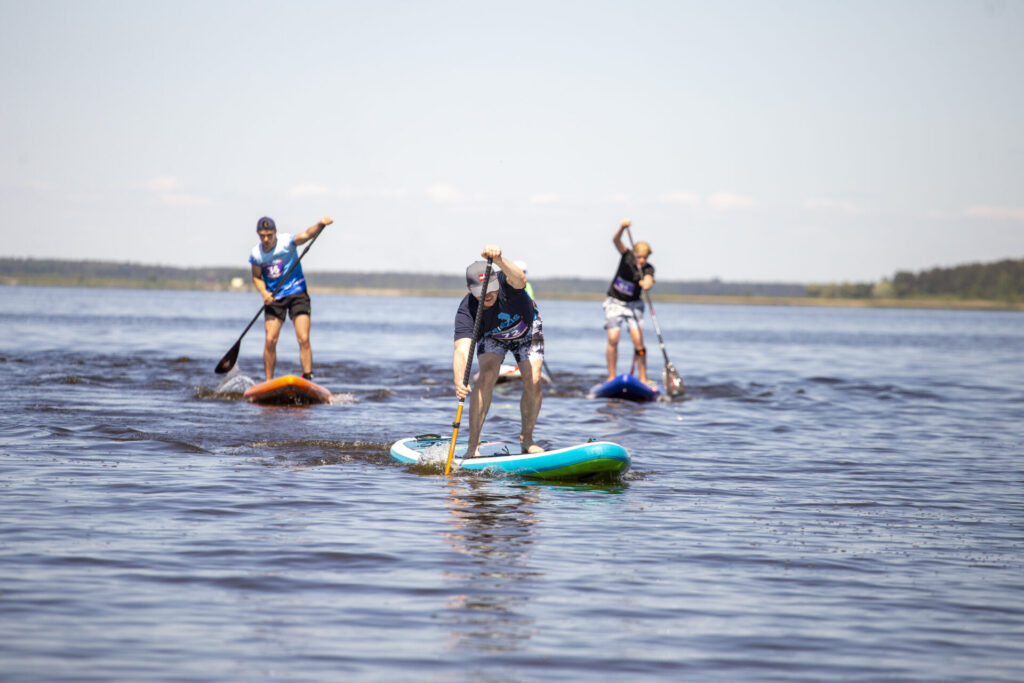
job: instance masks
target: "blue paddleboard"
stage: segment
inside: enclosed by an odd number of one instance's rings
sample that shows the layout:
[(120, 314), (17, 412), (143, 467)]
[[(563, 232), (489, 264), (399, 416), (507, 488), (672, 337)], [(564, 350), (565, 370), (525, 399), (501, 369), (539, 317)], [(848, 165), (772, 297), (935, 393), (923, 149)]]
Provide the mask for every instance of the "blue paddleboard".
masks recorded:
[(622, 374), (608, 381), (590, 388), (589, 396), (595, 398), (616, 398), (640, 402), (653, 401), (660, 395), (660, 387), (653, 387), (642, 382), (636, 377), (631, 374)]
[[(568, 480), (592, 477), (596, 475), (615, 476), (625, 473), (630, 467), (630, 458), (625, 448), (610, 442), (595, 441), (547, 451), (537, 454), (518, 454), (518, 445), (496, 442), (480, 444), (481, 457), (466, 459), (467, 439), (457, 439), (452, 469), (490, 472), (503, 475), (513, 475), (536, 479)], [(400, 440), (391, 445), (390, 454), (395, 460), (408, 464), (423, 464), (436, 463), (443, 469), (452, 439), (438, 435), (423, 435)]]

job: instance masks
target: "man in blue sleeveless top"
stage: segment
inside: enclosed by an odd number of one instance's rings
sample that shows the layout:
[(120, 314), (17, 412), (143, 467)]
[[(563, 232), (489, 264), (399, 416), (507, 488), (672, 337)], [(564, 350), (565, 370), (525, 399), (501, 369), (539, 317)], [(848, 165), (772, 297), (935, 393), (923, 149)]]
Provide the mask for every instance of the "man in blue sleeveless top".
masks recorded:
[(608, 370), (607, 382), (616, 377), (617, 350), (622, 324), (627, 325), (634, 347), (640, 381), (647, 383), (646, 350), (644, 346), (642, 328), (644, 304), (641, 298), (643, 291), (649, 290), (654, 285), (654, 268), (647, 260), (651, 252), (650, 244), (642, 241), (636, 243), (632, 252), (622, 241), (622, 235), (630, 225), (630, 220), (623, 220), (613, 239), (613, 243), (621, 255), (616, 275), (609, 287), (603, 305), (607, 335), (606, 357)]
[[(480, 302), (486, 268), (486, 261), (476, 261), (468, 267), (466, 273), (468, 293), (461, 301), (455, 318), (453, 367), (456, 395), (460, 400), (470, 395), (470, 420), (467, 457), (478, 457), (481, 434), (501, 365), (506, 353), (511, 352), (519, 364), (523, 389), (520, 406), (521, 418), (520, 442), (522, 453), (538, 453), (544, 450), (534, 443), (533, 432), (542, 402), (541, 373), (544, 357), (544, 343), (541, 319), (535, 303), (526, 293), (526, 276), (514, 262), (503, 259), (500, 247), (488, 244), (480, 255), (492, 259), (494, 265), (484, 301)], [(467, 360), (471, 351), (475, 318), (481, 302), (484, 308), (477, 349), (480, 371), (474, 390), (463, 384)]]
[(264, 302), (265, 329), (266, 333), (263, 357), (266, 380), (273, 378), (277, 358), (276, 346), (286, 314), (291, 317), (298, 341), (302, 377), (312, 379), (312, 353), (309, 339), (311, 305), (304, 276), (297, 252), (297, 247), (307, 242), (333, 221), (329, 216), (298, 234), (278, 233), (275, 222), (270, 217), (262, 217), (256, 225), (260, 242), (252, 249), (249, 259), (251, 266), (253, 283)]

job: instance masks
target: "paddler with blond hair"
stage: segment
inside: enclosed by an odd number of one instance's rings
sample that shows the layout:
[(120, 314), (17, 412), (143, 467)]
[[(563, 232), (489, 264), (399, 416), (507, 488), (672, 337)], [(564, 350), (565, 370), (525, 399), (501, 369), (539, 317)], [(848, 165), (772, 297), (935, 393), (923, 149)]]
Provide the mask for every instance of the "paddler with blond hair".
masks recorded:
[(622, 241), (623, 234), (631, 224), (629, 220), (623, 220), (613, 237), (613, 243), (621, 256), (615, 276), (610, 285), (603, 305), (607, 335), (606, 357), (608, 370), (607, 382), (616, 377), (617, 351), (622, 325), (626, 325), (632, 341), (639, 380), (648, 384), (646, 358), (642, 327), (644, 312), (643, 292), (650, 289), (654, 283), (654, 266), (647, 262), (652, 250), (646, 241), (637, 241), (632, 251)]

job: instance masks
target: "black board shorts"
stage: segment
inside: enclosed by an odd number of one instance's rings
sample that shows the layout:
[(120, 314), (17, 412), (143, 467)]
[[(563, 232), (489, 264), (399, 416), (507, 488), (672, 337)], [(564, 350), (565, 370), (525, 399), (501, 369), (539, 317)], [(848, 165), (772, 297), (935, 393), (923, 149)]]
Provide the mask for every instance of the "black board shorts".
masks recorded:
[(311, 305), (310, 298), (307, 291), (303, 291), (298, 293), (287, 296), (270, 304), (265, 306), (264, 313), (265, 320), (274, 317), (282, 321), (285, 321), (286, 311), (293, 321), (298, 315), (311, 315)]

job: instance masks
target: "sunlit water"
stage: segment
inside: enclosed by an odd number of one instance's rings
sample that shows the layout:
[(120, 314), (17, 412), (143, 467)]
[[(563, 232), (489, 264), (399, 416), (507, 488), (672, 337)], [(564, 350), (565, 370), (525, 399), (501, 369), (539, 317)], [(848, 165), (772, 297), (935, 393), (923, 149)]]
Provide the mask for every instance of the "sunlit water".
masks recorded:
[[(688, 384), (685, 399), (645, 405), (586, 398), (587, 389), (604, 376), (600, 302), (541, 301), (554, 386), (547, 387), (536, 437), (548, 447), (597, 438), (627, 446), (634, 466), (620, 482), (544, 484), (412, 470), (389, 460), (389, 443), (412, 434), (450, 431), (455, 411), (450, 355), (455, 299), (313, 296), (313, 344), (318, 380), (339, 398), (332, 406), (268, 409), (216, 394), (214, 367), (259, 307), (253, 294), (0, 287), (0, 374), (0, 675), (1, 679), (640, 680), (1024, 680), (1024, 314), (1012, 313), (655, 304), (669, 356)], [(518, 427), (518, 393), (513, 385), (500, 387), (484, 436), (514, 440)], [(250, 377), (262, 376), (259, 322), (243, 341), (239, 368)], [(297, 351), (290, 323), (280, 343), (279, 373), (297, 372)], [(662, 354), (648, 322), (652, 375), (660, 375)]]

